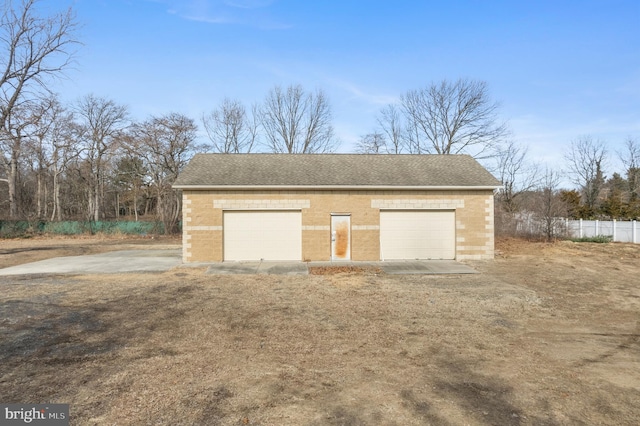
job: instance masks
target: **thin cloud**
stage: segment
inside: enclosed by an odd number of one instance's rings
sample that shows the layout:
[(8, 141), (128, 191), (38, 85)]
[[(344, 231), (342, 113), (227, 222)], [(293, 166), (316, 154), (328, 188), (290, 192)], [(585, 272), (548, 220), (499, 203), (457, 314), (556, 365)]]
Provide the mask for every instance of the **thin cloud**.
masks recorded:
[(232, 24), (236, 23), (234, 20), (220, 16), (216, 17), (203, 15), (191, 15), (177, 14), (182, 18), (190, 21), (206, 23), (211, 24)]
[(389, 95), (369, 93), (365, 91), (353, 83), (341, 80), (334, 80), (333, 83), (335, 86), (340, 88), (346, 91), (351, 94), (353, 98), (359, 99), (371, 104), (379, 106), (382, 106), (397, 102), (398, 100), (397, 96), (393, 96)]
[(292, 25), (274, 20), (268, 13), (268, 8), (273, 4), (273, 0), (190, 0), (186, 1), (170, 0), (144, 0), (146, 1), (165, 5), (168, 13), (190, 21), (219, 25), (224, 24), (228, 25), (232, 24), (249, 26), (265, 30), (281, 30), (290, 29)]
[(273, 0), (228, 0), (223, 3), (229, 6), (242, 9), (252, 9), (263, 8), (269, 6), (273, 3)]

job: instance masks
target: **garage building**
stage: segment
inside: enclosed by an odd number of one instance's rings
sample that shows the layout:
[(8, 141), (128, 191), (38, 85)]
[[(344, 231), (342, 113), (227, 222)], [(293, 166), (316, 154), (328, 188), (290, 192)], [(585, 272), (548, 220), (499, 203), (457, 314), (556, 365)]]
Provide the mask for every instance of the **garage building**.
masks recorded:
[(183, 191), (183, 262), (263, 261), (368, 261), (410, 259), (492, 259), (494, 254), (494, 227), (493, 192), (501, 184), (472, 157), (465, 155), (375, 155), (353, 154), (196, 154), (175, 182), (174, 187)]

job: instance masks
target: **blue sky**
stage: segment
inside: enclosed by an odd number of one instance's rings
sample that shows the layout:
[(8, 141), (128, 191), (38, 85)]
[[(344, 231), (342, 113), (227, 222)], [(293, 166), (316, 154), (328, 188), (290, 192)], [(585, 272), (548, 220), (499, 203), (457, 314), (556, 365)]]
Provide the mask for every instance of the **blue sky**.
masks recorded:
[(248, 105), (261, 101), (273, 85), (300, 84), (307, 89), (323, 88), (332, 103), (335, 129), (342, 142), (339, 152), (351, 152), (360, 136), (375, 130), (375, 117), (381, 107), (397, 99), (402, 93), (444, 79), (468, 78), (487, 81), (492, 98), (501, 104), (500, 116), (508, 122), (515, 141), (528, 146), (532, 159), (554, 165), (562, 163), (562, 154), (571, 141), (585, 134), (607, 141), (612, 158), (609, 176), (618, 165), (614, 155), (628, 136), (640, 138), (640, 0), (473, 1), (345, 0), (45, 0), (48, 7), (73, 5), (82, 26), (79, 36), (83, 43), (75, 67), (57, 90), (70, 102), (90, 92), (127, 105), (136, 120), (176, 111), (196, 119), (216, 107), (225, 96), (239, 100)]

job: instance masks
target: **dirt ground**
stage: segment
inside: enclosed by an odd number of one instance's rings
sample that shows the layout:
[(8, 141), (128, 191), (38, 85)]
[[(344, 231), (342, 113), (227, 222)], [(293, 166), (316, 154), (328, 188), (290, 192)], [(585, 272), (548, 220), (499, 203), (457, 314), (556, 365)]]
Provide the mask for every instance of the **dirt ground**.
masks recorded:
[[(73, 425), (594, 425), (637, 425), (640, 414), (640, 245), (557, 242), (553, 244), (501, 240), (495, 261), (469, 263), (481, 274), (440, 276), (392, 276), (373, 269), (326, 271), (309, 276), (207, 275), (204, 268), (178, 268), (159, 274), (0, 277), (0, 402), (69, 403)], [(180, 241), (82, 240), (0, 240), (0, 267), (46, 257), (153, 245), (173, 247)]]

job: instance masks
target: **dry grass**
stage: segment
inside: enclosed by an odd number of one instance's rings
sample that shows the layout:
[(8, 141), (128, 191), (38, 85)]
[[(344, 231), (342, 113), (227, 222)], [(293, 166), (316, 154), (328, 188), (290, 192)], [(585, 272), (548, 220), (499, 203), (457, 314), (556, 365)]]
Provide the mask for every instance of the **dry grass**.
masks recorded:
[(4, 402), (58, 402), (71, 404), (72, 424), (299, 425), (456, 425), (460, 424), (503, 425), (636, 424), (640, 414), (640, 331), (639, 327), (640, 289), (637, 285), (640, 246), (622, 245), (543, 244), (501, 240), (497, 261), (473, 263), (482, 274), (457, 276), (393, 276), (356, 270), (320, 270), (309, 276), (207, 275), (204, 269), (179, 268), (160, 274), (74, 276), (6, 277), (0, 281), (0, 399)]
[(364, 267), (349, 265), (343, 265), (341, 266), (323, 266), (309, 267), (309, 274), (314, 275), (324, 275), (347, 274), (379, 274), (383, 273), (382, 269), (375, 267)]

